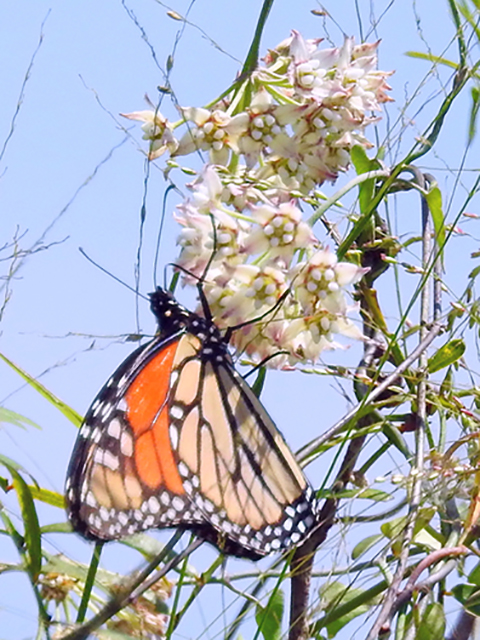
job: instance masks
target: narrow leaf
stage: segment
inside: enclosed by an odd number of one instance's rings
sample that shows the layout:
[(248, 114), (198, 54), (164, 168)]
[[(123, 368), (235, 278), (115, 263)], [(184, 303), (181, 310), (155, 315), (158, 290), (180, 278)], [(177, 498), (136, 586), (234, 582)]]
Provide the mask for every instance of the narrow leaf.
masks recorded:
[(464, 354), (466, 347), (462, 338), (456, 338), (458, 339), (453, 339), (441, 347), (433, 356), (428, 359), (428, 363), (427, 365), (429, 373), (433, 373), (451, 365), (460, 359)]
[[(363, 146), (359, 145), (355, 145), (351, 151), (351, 159), (356, 171), (357, 175), (378, 169), (380, 166), (379, 162), (375, 159), (370, 159), (367, 154)], [(361, 213), (365, 213), (369, 209), (370, 203), (374, 195), (375, 181), (373, 178), (362, 182), (359, 186), (359, 206)]]
[(445, 223), (442, 205), (442, 197), (440, 189), (436, 186), (435, 186), (429, 190), (425, 197), (432, 217), (437, 243), (440, 249), (443, 249), (445, 242)]
[(360, 541), (354, 548), (352, 552), (352, 559), (355, 560), (362, 556), (364, 554), (370, 549), (377, 544), (378, 541), (383, 540), (384, 536), (377, 534), (366, 537)]
[(257, 397), (260, 397), (265, 382), (266, 374), (266, 366), (261, 366), (258, 371), (258, 373), (254, 383), (252, 385), (252, 390)]
[(63, 495), (56, 492), (52, 491), (32, 485), (28, 485), (31, 494), (34, 500), (38, 500), (45, 503), (58, 508), (65, 509), (65, 500)]
[(437, 64), (443, 65), (456, 70), (458, 69), (458, 63), (454, 61), (449, 60), (440, 56), (419, 52), (412, 51), (408, 51), (404, 54), (407, 56), (413, 58), (425, 60)]
[(4, 354), (0, 353), (0, 358), (7, 364), (31, 386), (41, 395), (57, 408), (64, 416), (76, 426), (79, 427), (82, 422), (82, 417), (70, 407), (59, 399), (37, 380), (15, 364), (8, 358)]
[(26, 417), (22, 415), (8, 409), (4, 407), (0, 407), (0, 422), (11, 424), (15, 426), (20, 427), (25, 429), (27, 425), (38, 429), (42, 429), (38, 424)]
[(12, 475), (13, 481), (13, 485), (17, 494), (24, 526), (24, 536), (29, 566), (29, 570), (33, 580), (35, 581), (41, 569), (41, 563), (42, 559), (41, 550), (41, 537), (39, 523), (32, 495), (28, 485), (19, 473), (15, 469), (11, 468), (9, 470)]
[(21, 471), (25, 473), (28, 473), (24, 467), (10, 458), (2, 454), (0, 454), (0, 463), (10, 470), (11, 467), (17, 471)]
[(477, 85), (471, 88), (472, 104), (470, 113), (468, 133), (468, 143), (470, 144), (473, 140), (476, 134), (476, 127), (478, 114), (480, 106), (480, 89)]
[(42, 534), (47, 533), (73, 533), (72, 525), (68, 522), (64, 522), (60, 523), (55, 523), (47, 525), (41, 526), (40, 530)]
[(415, 636), (416, 640), (443, 640), (445, 637), (445, 632), (446, 624), (444, 607), (439, 602), (435, 602), (428, 605), (418, 621), (416, 625), (417, 629)]

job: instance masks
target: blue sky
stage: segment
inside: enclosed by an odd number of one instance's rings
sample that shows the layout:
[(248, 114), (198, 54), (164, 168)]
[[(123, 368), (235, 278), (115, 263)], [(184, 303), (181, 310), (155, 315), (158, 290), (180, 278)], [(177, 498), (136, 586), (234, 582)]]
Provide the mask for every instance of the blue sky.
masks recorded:
[[(40, 380), (61, 399), (83, 414), (103, 382), (133, 347), (123, 337), (137, 330), (135, 296), (87, 262), (78, 250), (79, 246), (117, 277), (133, 285), (145, 175), (140, 128), (121, 118), (119, 113), (145, 109), (144, 93), (156, 101), (156, 87), (164, 82), (162, 70), (182, 24), (166, 16), (166, 6), (154, 0), (61, 2), (21, 1), (0, 4), (0, 150), (15, 125), (0, 162), (0, 247), (18, 235), (20, 248), (28, 249), (43, 237), (42, 250), (20, 261), (1, 328), (0, 351)], [(357, 2), (350, 0), (327, 0), (322, 4), (332, 17), (327, 20), (310, 13), (321, 6), (313, 1), (278, 0), (273, 8), (262, 42), (262, 55), (297, 28), (307, 38), (324, 37), (339, 46), (345, 34), (372, 41), (380, 39), (380, 68), (396, 70), (391, 82), (394, 100), (377, 131), (381, 141), (390, 126), (403, 152), (410, 148), (437, 108), (450, 75), (443, 70), (431, 73), (430, 64), (404, 56), (406, 50), (430, 50), (456, 60), (456, 50), (451, 45), (454, 34), (446, 4), (437, 0)], [(179, 104), (200, 106), (213, 100), (234, 78), (247, 51), (260, 8), (260, 2), (201, 0), (192, 4), (187, 25), (176, 49), (171, 80)], [(0, 451), (25, 465), (43, 485), (61, 492), (66, 468), (76, 430), (5, 366), (0, 364), (1, 396), (4, 405), (38, 422), (42, 430), (21, 431), (6, 424), (0, 432)], [(262, 399), (294, 450), (339, 419), (349, 405), (333, 381), (324, 377), (274, 372), (269, 379)], [(436, 174), (446, 198), (453, 194), (452, 216), (471, 180), (468, 172), (462, 174), (460, 186), (455, 187), (456, 173), (466, 146), (468, 99), (460, 100), (434, 152), (422, 160), (423, 165)], [(21, 579), (0, 575), (0, 638), (30, 638), (36, 625), (32, 600), (19, 597)], [(149, 182), (140, 287), (145, 294), (153, 287), (152, 265), (165, 184), (160, 171), (152, 167)], [(393, 212), (399, 235), (419, 229), (418, 202), (410, 196)], [(452, 286), (460, 286), (462, 276), (472, 268), (467, 255), (477, 247), (475, 239), (464, 238), (456, 247), (459, 251), (451, 269)], [(159, 281), (163, 281), (163, 266), (174, 259), (176, 228), (170, 218), (162, 236)], [(151, 335), (156, 327), (146, 304), (139, 300), (140, 330)], [(355, 365), (359, 348), (328, 355), (328, 362)], [(13, 561), (16, 552), (0, 538), (0, 562)], [(314, 484), (320, 484), (325, 463), (307, 470)], [(88, 549), (68, 543), (68, 552), (86, 561)], [(108, 566), (115, 570), (119, 547), (112, 545), (107, 554)], [(478, 142), (467, 160), (467, 168), (479, 167)], [(44, 32), (26, 83), (19, 111), (15, 114), (27, 70)], [(185, 16), (190, 3), (173, 0), (170, 8)], [(197, 637), (194, 623), (187, 621), (180, 637)], [(67, 549), (65, 538), (57, 536), (53, 542), (58, 552)], [(323, 189), (328, 195), (345, 183), (348, 176)], [(174, 119), (175, 111), (167, 98), (163, 112)], [(395, 146), (387, 164), (400, 157)], [(169, 199), (166, 211), (171, 212), (178, 200)], [(210, 612), (205, 603), (203, 615), (209, 620)], [(404, 111), (406, 96), (413, 101)], [(373, 127), (367, 135), (374, 140)]]

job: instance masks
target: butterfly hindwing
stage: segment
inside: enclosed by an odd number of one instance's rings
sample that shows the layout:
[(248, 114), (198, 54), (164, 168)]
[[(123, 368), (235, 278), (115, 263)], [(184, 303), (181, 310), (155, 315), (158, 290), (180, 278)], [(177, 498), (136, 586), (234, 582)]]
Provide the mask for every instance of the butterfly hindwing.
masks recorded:
[(231, 540), (258, 553), (265, 553), (289, 547), (297, 543), (313, 525), (315, 500), (311, 489), (279, 432), (255, 395), (226, 359), (206, 358), (202, 359), (200, 394), (201, 401), (187, 413), (180, 433), (178, 453), (180, 461), (185, 462), (198, 480), (198, 489), (189, 493), (211, 524)]

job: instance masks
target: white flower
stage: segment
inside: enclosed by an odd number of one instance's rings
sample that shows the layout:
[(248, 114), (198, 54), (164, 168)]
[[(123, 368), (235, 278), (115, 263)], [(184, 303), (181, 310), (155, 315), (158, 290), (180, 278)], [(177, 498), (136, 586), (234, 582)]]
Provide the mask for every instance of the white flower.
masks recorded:
[(245, 113), (241, 113), (232, 117), (220, 110), (211, 111), (203, 108), (187, 107), (181, 110), (186, 122), (192, 122), (195, 126), (189, 125), (187, 130), (181, 139), (174, 155), (186, 155), (198, 150), (209, 151), (211, 163), (227, 166), (231, 149), (238, 154), (237, 138), (245, 131), (249, 121), (249, 116)]
[(177, 239), (177, 244), (181, 246), (181, 252), (176, 264), (198, 277), (202, 277), (207, 264), (211, 261), (212, 267), (220, 261), (225, 269), (226, 262), (234, 266), (244, 260), (241, 251), (241, 245), (245, 235), (244, 226), (235, 219), (220, 209), (211, 210), (209, 215), (205, 213), (200, 213), (191, 203), (187, 202), (176, 207), (179, 213), (174, 214), (174, 218), (183, 228)]
[(257, 162), (261, 153), (271, 147), (275, 138), (284, 133), (286, 125), (292, 123), (296, 116), (296, 107), (292, 105), (275, 105), (271, 96), (265, 89), (260, 89), (253, 98), (250, 106), (246, 111), (249, 117), (249, 123), (247, 129), (240, 137), (238, 141), (238, 148), (245, 157), (248, 169), (253, 167)]
[(301, 219), (302, 215), (300, 210), (293, 201), (281, 204), (277, 207), (267, 204), (260, 205), (252, 207), (253, 215), (259, 224), (258, 228), (253, 230), (245, 241), (244, 248), (247, 253), (254, 254), (269, 251), (271, 256), (279, 256), (287, 259), (291, 258), (296, 250), (313, 246), (317, 242), (310, 226)]
[(192, 182), (186, 185), (192, 192), (191, 201), (199, 213), (211, 213), (221, 207), (221, 197), (223, 190), (223, 185), (221, 180), (216, 171), (214, 166), (206, 164), (199, 176)]
[(150, 140), (151, 142), (148, 156), (149, 160), (154, 160), (168, 150), (172, 155), (178, 147), (178, 142), (173, 134), (171, 125), (168, 121), (159, 111), (146, 110), (124, 114), (119, 114), (128, 119), (144, 122), (142, 129), (144, 132), (143, 139)]
[(322, 308), (334, 314), (342, 314), (346, 312), (347, 306), (342, 289), (359, 281), (368, 270), (357, 266), (351, 263), (338, 262), (335, 254), (326, 250), (319, 250), (311, 256), (307, 262), (298, 263), (292, 272), (292, 278), (295, 284), (295, 296), (302, 306), (304, 313), (313, 315), (318, 308)]

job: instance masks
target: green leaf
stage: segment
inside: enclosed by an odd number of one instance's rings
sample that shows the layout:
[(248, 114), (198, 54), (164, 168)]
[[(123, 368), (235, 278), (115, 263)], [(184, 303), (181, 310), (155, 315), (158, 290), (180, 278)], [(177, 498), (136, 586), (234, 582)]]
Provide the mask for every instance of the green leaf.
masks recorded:
[(52, 491), (32, 485), (28, 485), (31, 494), (34, 500), (38, 500), (45, 503), (58, 508), (65, 509), (65, 500), (63, 495), (56, 492)]
[(369, 489), (364, 489), (360, 491), (360, 492), (356, 497), (360, 499), (368, 499), (377, 502), (382, 502), (391, 500), (394, 498), (389, 493), (382, 491), (378, 489), (368, 488)]
[(451, 365), (460, 359), (464, 354), (466, 347), (462, 338), (456, 338), (458, 339), (453, 339), (444, 345), (432, 356), (428, 359), (428, 363), (427, 365), (429, 373), (433, 373)]
[(470, 144), (473, 140), (476, 134), (476, 129), (477, 119), (480, 107), (480, 89), (477, 85), (471, 88), (472, 101), (472, 105), (470, 113), (468, 133), (468, 143)]
[(28, 473), (24, 467), (18, 463), (17, 463), (12, 459), (2, 454), (0, 454), (0, 464), (4, 464), (3, 465), (10, 470), (11, 467), (17, 471), (21, 471), (25, 473)]
[(13, 486), (17, 494), (24, 526), (24, 537), (29, 569), (32, 579), (35, 581), (41, 569), (42, 556), (41, 545), (41, 536), (38, 518), (30, 488), (20, 474), (15, 469), (11, 468), (9, 470), (12, 475), (13, 482)]
[[(18, 549), (22, 551), (24, 543), (24, 538), (17, 530), (8, 516), (4, 509), (0, 509), (0, 517), (2, 520), (5, 527), (5, 532), (12, 540)], [(22, 567), (22, 571), (25, 569)]]
[[(351, 151), (351, 158), (357, 174), (358, 175), (372, 171), (380, 168), (380, 163), (375, 159), (370, 159), (362, 145), (355, 145)], [(375, 181), (373, 178), (362, 182), (359, 186), (359, 206), (361, 213), (365, 213), (369, 208), (372, 199), (374, 194), (375, 185)]]
[(415, 637), (416, 640), (444, 640), (446, 624), (444, 608), (440, 603), (435, 602), (428, 605), (420, 618), (416, 624), (417, 629)]
[(468, 582), (475, 585), (480, 585), (480, 562), (479, 562), (470, 573), (468, 576)]
[(471, 613), (476, 616), (480, 616), (480, 590), (477, 585), (464, 584), (455, 585), (451, 590), (451, 591), (455, 598)]
[(41, 526), (40, 530), (42, 534), (47, 533), (72, 533), (73, 531), (72, 525), (68, 522), (62, 522), (60, 523), (55, 523), (47, 525)]
[(428, 192), (425, 197), (431, 214), (435, 231), (436, 240), (439, 248), (442, 250), (445, 244), (445, 222), (442, 205), (442, 197), (440, 189), (436, 186), (433, 186)]
[(0, 407), (0, 422), (8, 423), (13, 425), (25, 429), (27, 425), (38, 429), (42, 428), (36, 423), (28, 418), (8, 409), (4, 407)]
[[(366, 499), (378, 502), (390, 501), (394, 498), (386, 492), (377, 489), (365, 488), (367, 489), (357, 488), (355, 489), (349, 489), (339, 492), (334, 492), (339, 499), (347, 499), (351, 498), (360, 499)], [(323, 497), (333, 497), (333, 492), (328, 491), (323, 493)]]
[[(367, 600), (368, 596), (364, 590), (345, 585), (338, 581), (332, 582), (321, 588), (320, 593), (322, 600), (322, 609), (328, 612), (329, 618), (331, 615), (335, 616), (335, 609), (343, 607), (352, 601), (359, 600), (359, 604), (349, 611), (326, 625), (328, 637), (332, 638), (347, 624), (355, 618), (369, 611), (373, 603), (373, 600)], [(366, 599), (362, 602), (361, 601), (364, 594)]]
[(284, 595), (281, 589), (276, 589), (271, 595), (266, 607), (262, 607), (261, 605), (257, 605), (255, 617), (258, 627), (262, 634), (265, 640), (278, 640), (281, 636), (281, 626), (284, 609)]
[(258, 373), (254, 383), (252, 384), (251, 388), (255, 395), (259, 398), (261, 394), (265, 382), (266, 374), (266, 366), (262, 366), (258, 369)]
[(9, 572), (11, 571), (20, 572), (24, 571), (24, 569), (21, 564), (16, 564), (0, 563), (0, 574)]
[(433, 551), (441, 549), (443, 545), (439, 540), (430, 533), (429, 527), (425, 527), (417, 532), (414, 538), (414, 543), (419, 546), (425, 547)]
[[(384, 535), (392, 541), (392, 549), (393, 553), (398, 554), (401, 549), (402, 535), (406, 527), (407, 521), (407, 515), (394, 519), (381, 525), (380, 529)], [(416, 541), (416, 536), (425, 528), (436, 513), (436, 509), (433, 507), (427, 507), (419, 510), (414, 527), (414, 541)]]
[(365, 538), (358, 543), (357, 544), (352, 551), (352, 559), (355, 560), (362, 556), (364, 554), (370, 549), (377, 544), (378, 541), (382, 540), (385, 537), (377, 533), (376, 535), (372, 535)]
[(76, 426), (79, 427), (83, 420), (81, 416), (65, 403), (60, 400), (43, 385), (29, 374), (16, 365), (8, 358), (4, 354), (0, 353), (0, 358), (7, 364), (31, 386), (41, 395), (57, 408), (64, 416)]
[(407, 51), (405, 54), (406, 56), (418, 59), (422, 59), (436, 64), (440, 64), (456, 70), (458, 69), (458, 63), (447, 59), (440, 56), (437, 56), (420, 52), (411, 51)]

